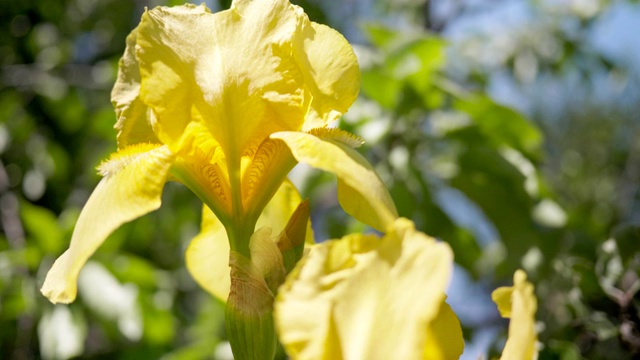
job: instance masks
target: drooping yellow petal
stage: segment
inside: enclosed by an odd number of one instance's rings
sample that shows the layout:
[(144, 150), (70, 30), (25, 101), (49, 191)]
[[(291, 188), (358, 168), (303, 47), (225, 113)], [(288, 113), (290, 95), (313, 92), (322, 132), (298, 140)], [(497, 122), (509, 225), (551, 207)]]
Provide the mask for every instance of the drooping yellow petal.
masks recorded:
[(58, 258), (47, 275), (41, 291), (53, 303), (69, 303), (75, 299), (77, 291), (77, 277), (82, 267), (88, 259), (110, 234), (121, 225), (158, 208), (161, 203), (161, 193), (169, 172), (174, 156), (166, 146), (146, 145), (135, 145), (126, 148), (113, 155), (111, 159), (102, 164), (99, 169), (104, 177), (93, 192), (83, 209), (74, 230), (69, 249)]
[(429, 325), (426, 336), (427, 340), (425, 345), (423, 359), (428, 360), (446, 360), (459, 359), (464, 349), (464, 344), (462, 331), (459, 320), (449, 305), (443, 301), (440, 306), (440, 309), (437, 316)]
[[(289, 355), (295, 359), (423, 359), (426, 344), (430, 341), (438, 344), (440, 339), (428, 340), (428, 328), (443, 328), (442, 323), (451, 324), (450, 314), (442, 304), (445, 298), (444, 291), (448, 283), (452, 268), (452, 253), (448, 245), (439, 243), (414, 229), (412, 223), (406, 219), (398, 219), (385, 237), (381, 241), (372, 235), (353, 235), (319, 244), (298, 264), (281, 288), (275, 304), (276, 324), (280, 335), (280, 339)], [(461, 336), (461, 332), (451, 332), (452, 337)], [(455, 345), (462, 340), (451, 338)]]
[[(189, 271), (198, 284), (221, 301), (226, 301), (230, 292), (229, 261), (230, 245), (223, 225), (208, 207), (203, 206), (201, 232), (191, 242), (186, 251), (186, 264)], [(286, 226), (289, 219), (301, 200), (300, 195), (291, 182), (286, 180), (264, 210), (257, 223), (256, 230), (266, 226), (271, 227), (273, 236), (279, 234)], [(309, 222), (307, 233), (308, 241), (314, 242)]]
[(311, 22), (312, 23), (304, 23), (301, 33), (296, 42), (303, 43), (294, 45), (295, 56), (304, 77), (305, 85), (312, 95), (311, 103), (303, 129), (305, 131), (325, 126), (346, 112), (358, 95), (360, 84), (360, 73), (357, 59), (351, 46), (341, 34), (327, 26)]
[(118, 146), (121, 149), (129, 145), (140, 143), (160, 143), (153, 131), (149, 121), (149, 115), (147, 107), (140, 98), (140, 85), (141, 79), (138, 62), (135, 56), (135, 48), (137, 36), (137, 30), (134, 29), (127, 38), (125, 52), (119, 63), (118, 76), (111, 94), (111, 100), (115, 108), (117, 120), (115, 128), (118, 132), (117, 134)]
[(272, 134), (271, 138), (283, 140), (291, 150), (294, 157), (299, 161), (319, 169), (335, 173), (338, 178), (338, 200), (347, 213), (377, 230), (384, 231), (391, 225), (398, 216), (395, 206), (383, 182), (366, 159), (350, 146), (338, 140), (330, 129), (326, 130), (330, 137), (322, 138), (322, 128), (315, 135), (299, 132), (280, 132)]
[(508, 338), (502, 353), (501, 359), (506, 360), (529, 360), (537, 358), (537, 351), (536, 347), (537, 339), (537, 335), (535, 329), (535, 315), (537, 308), (537, 301), (534, 294), (534, 287), (527, 279), (526, 273), (521, 270), (517, 270), (514, 275), (514, 286), (498, 288), (492, 294), (492, 299), (497, 305), (502, 316), (510, 319)]
[(199, 285), (217, 298), (224, 302), (227, 300), (230, 289), (230, 279), (229, 256), (230, 248), (226, 231), (223, 225), (216, 217), (212, 211), (205, 204), (202, 211), (201, 232), (192, 240), (187, 249), (185, 256), (187, 269)]

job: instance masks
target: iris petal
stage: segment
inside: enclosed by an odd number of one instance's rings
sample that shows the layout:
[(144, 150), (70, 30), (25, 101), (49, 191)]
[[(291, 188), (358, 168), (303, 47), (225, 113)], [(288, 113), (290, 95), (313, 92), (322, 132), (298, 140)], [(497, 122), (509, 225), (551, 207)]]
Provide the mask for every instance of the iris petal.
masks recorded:
[(159, 143), (159, 141), (154, 133), (149, 121), (149, 115), (147, 107), (140, 98), (140, 85), (141, 79), (138, 61), (135, 56), (135, 49), (137, 38), (137, 30), (133, 30), (127, 38), (125, 52), (119, 63), (118, 77), (111, 94), (111, 100), (115, 108), (117, 120), (115, 127), (117, 134), (118, 147), (123, 148), (129, 145), (148, 142), (153, 143)]
[[(393, 224), (398, 215), (394, 204), (384, 184), (367, 160), (351, 147), (333, 137), (325, 139), (315, 135), (299, 132), (280, 132), (271, 134), (271, 138), (283, 140), (291, 150), (293, 155), (298, 161), (319, 169), (334, 173), (338, 178), (338, 199), (346, 212), (361, 221), (379, 231), (384, 231)], [(321, 136), (321, 131), (316, 133)]]
[(53, 303), (69, 303), (75, 299), (77, 291), (77, 278), (82, 267), (88, 259), (112, 232), (124, 223), (135, 219), (160, 207), (162, 190), (167, 178), (174, 156), (166, 146), (138, 145), (121, 150), (99, 168), (104, 177), (90, 196), (80, 215), (72, 236), (70, 248), (58, 258), (47, 275), (41, 291)]
[(360, 73), (357, 59), (351, 46), (341, 34), (327, 26), (315, 23), (308, 22), (303, 24), (303, 28), (294, 47), (296, 59), (304, 77), (305, 85), (313, 97), (303, 130), (307, 131), (313, 128), (322, 127), (335, 120), (341, 115), (346, 112), (358, 95), (360, 84)]
[(508, 338), (502, 353), (501, 359), (506, 360), (527, 359), (525, 360), (535, 359), (537, 354), (536, 343), (537, 345), (537, 336), (535, 328), (535, 315), (537, 308), (537, 301), (535, 297), (533, 284), (527, 281), (527, 276), (525, 272), (521, 270), (517, 270), (514, 275), (514, 283), (513, 287), (502, 287), (495, 290), (492, 294), (492, 299), (497, 305), (502, 317), (510, 318)]
[(195, 85), (193, 65), (202, 46), (203, 36), (194, 36), (194, 34), (202, 34), (203, 29), (198, 26), (200, 19), (212, 16), (204, 6), (186, 5), (172, 8), (158, 7), (144, 13), (140, 24), (137, 29), (136, 46), (136, 58), (138, 62), (141, 79), (140, 90), (140, 98), (154, 113), (152, 124), (155, 133), (163, 143), (169, 145), (174, 152), (178, 152), (183, 133), (191, 118), (194, 98), (200, 96), (200, 91)]
[(200, 286), (220, 300), (225, 302), (228, 297), (230, 288), (230, 277), (229, 256), (230, 248), (225, 228), (208, 207), (204, 205), (202, 213), (202, 221), (201, 232), (191, 242), (188, 247), (185, 255), (187, 268), (193, 277)]
[(227, 157), (238, 158), (257, 146), (271, 132), (283, 130), (298, 130), (304, 120), (302, 78), (291, 55), (292, 39), (304, 13), (286, 0), (270, 1), (236, 1), (230, 10), (212, 14), (204, 7), (186, 6), (171, 8), (160, 7), (146, 12), (138, 29), (137, 52), (142, 81), (140, 93), (143, 101), (154, 110), (157, 119), (154, 128), (162, 142), (178, 146), (185, 127), (192, 118), (192, 112), (197, 112), (205, 122), (211, 133), (221, 145)]
[(424, 360), (440, 360), (459, 359), (462, 354), (464, 347), (463, 335), (459, 320), (449, 305), (443, 301), (440, 306), (440, 309), (437, 316), (429, 325), (426, 338), (427, 340), (423, 357)]
[[(444, 291), (451, 275), (453, 256), (448, 244), (440, 243), (417, 231), (409, 220), (402, 218), (393, 223), (389, 233), (380, 240), (371, 235), (352, 234), (339, 240), (332, 240), (316, 245), (291, 273), (276, 298), (275, 315), (280, 338), (288, 353), (293, 359), (414, 359), (422, 357), (429, 342), (439, 344), (441, 339), (428, 339), (430, 329), (454, 328), (457, 324), (457, 330), (449, 333), (451, 344), (462, 344), (462, 335), (454, 315), (443, 303), (445, 298)], [(455, 348), (452, 353), (459, 353), (461, 349)]]

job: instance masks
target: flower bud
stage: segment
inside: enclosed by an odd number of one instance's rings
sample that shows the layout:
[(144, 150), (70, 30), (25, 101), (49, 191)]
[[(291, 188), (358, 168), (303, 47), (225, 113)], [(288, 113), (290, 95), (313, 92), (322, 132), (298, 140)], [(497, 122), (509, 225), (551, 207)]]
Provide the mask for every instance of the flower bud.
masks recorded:
[(276, 338), (272, 313), (274, 297), (261, 274), (256, 269), (249, 259), (236, 252), (232, 251), (230, 256), (231, 278), (231, 289), (228, 299), (225, 315), (227, 333), (234, 357), (239, 360), (268, 359), (273, 359), (276, 348)]

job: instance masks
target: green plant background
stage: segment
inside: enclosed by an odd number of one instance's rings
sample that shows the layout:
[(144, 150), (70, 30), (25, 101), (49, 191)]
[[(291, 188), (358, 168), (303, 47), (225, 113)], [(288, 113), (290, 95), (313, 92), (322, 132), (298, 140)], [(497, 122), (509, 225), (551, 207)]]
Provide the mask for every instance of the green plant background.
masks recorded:
[[(374, 21), (337, 16), (330, 2), (300, 1), (312, 19), (344, 31), (354, 42), (362, 67), (362, 94), (340, 125), (368, 140), (362, 151), (376, 167), (395, 198), (400, 215), (413, 219), (421, 230), (452, 245), (457, 265), (450, 301), (461, 315), (467, 344), (479, 343), (480, 334), (489, 334), (486, 352), (497, 356), (504, 340), (506, 324), (490, 306), (461, 301), (454, 296), (468, 291), (488, 297), (492, 289), (508, 283), (515, 269), (524, 268), (536, 286), (542, 359), (631, 359), (640, 352), (639, 289), (640, 243), (638, 183), (640, 179), (638, 74), (592, 49), (584, 36), (615, 1), (600, 1), (600, 10), (588, 16), (547, 14), (541, 2), (529, 1), (532, 10), (548, 20), (542, 28), (559, 44), (554, 57), (535, 52), (535, 41), (522, 41), (499, 68), (526, 86), (520, 75), (520, 56), (534, 54), (538, 77), (558, 78), (578, 73), (578, 84), (589, 96), (574, 96), (550, 116), (543, 93), (528, 117), (488, 96), (491, 71), (481, 67), (468, 67), (460, 74), (448, 65), (457, 60), (465, 45), (449, 43), (440, 33), (444, 24), (433, 23), (429, 3), (422, 1), (376, 2)], [(115, 149), (115, 116), (108, 98), (127, 33), (135, 26), (144, 7), (182, 2), (106, 0), (76, 1), (1, 0), (0, 5), (0, 279), (0, 359), (66, 358), (179, 359), (228, 358), (222, 305), (198, 288), (184, 267), (184, 249), (198, 230), (201, 204), (186, 188), (173, 183), (166, 185), (162, 209), (122, 227), (98, 251), (82, 275), (79, 300), (68, 306), (50, 304), (38, 291), (53, 260), (65, 250), (82, 205), (99, 179), (94, 168)], [(303, 195), (310, 198), (316, 236), (323, 240), (368, 228), (344, 215), (335, 199), (335, 183), (332, 176), (299, 168), (292, 174)], [(616, 77), (636, 93), (624, 102), (600, 101), (589, 89), (592, 78), (601, 75)], [(229, 1), (209, 2), (210, 7), (227, 8)], [(385, 25), (390, 19), (401, 19), (402, 27)], [(571, 32), (564, 24), (573, 23)]]

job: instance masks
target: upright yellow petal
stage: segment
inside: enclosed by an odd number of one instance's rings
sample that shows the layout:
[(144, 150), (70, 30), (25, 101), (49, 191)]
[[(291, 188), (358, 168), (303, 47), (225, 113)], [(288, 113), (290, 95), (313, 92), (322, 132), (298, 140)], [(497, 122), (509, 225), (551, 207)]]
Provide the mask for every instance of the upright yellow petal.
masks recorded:
[(347, 213), (377, 230), (384, 231), (391, 225), (398, 216), (394, 203), (381, 179), (365, 158), (345, 142), (353, 139), (347, 137), (343, 142), (330, 130), (326, 128), (327, 138), (322, 138), (324, 130), (315, 131), (318, 136), (300, 132), (280, 132), (272, 134), (270, 138), (283, 140), (291, 150), (294, 157), (299, 161), (319, 169), (334, 173), (338, 176), (338, 200)]
[[(359, 92), (360, 75), (357, 60), (350, 45), (339, 33), (325, 26), (311, 22), (301, 9), (285, 0), (252, 1), (248, 0), (235, 0), (229, 10), (212, 14), (203, 6), (186, 5), (172, 8), (161, 7), (145, 12), (136, 35), (129, 41), (136, 44), (136, 59), (140, 72), (140, 99), (152, 109), (151, 121), (158, 138), (175, 151), (180, 145), (183, 132), (189, 121), (197, 121), (194, 116), (202, 120), (223, 148), (226, 157), (234, 160), (251, 153), (269, 134), (279, 131), (309, 130), (314, 127), (321, 127), (336, 119), (349, 108)], [(130, 59), (129, 50), (123, 59)]]
[[(447, 244), (439, 243), (414, 229), (412, 223), (406, 219), (398, 219), (384, 238), (379, 241), (375, 236), (356, 234), (316, 245), (294, 270), (280, 289), (275, 306), (276, 323), (281, 341), (292, 359), (418, 359), (425, 357), (425, 346), (430, 342), (440, 345), (440, 339), (428, 339), (428, 329), (448, 327), (454, 323), (443, 305), (444, 295), (452, 270), (452, 253)], [(461, 331), (452, 331), (450, 341), (456, 346), (461, 343)], [(460, 348), (444, 354), (455, 354)]]
[(512, 305), (511, 301), (514, 290), (514, 287), (500, 287), (492, 292), (492, 299), (497, 306), (498, 309), (501, 316), (505, 318), (511, 318), (511, 309)]
[(77, 291), (77, 277), (82, 267), (88, 259), (110, 234), (121, 225), (160, 207), (162, 190), (167, 178), (174, 156), (165, 146), (158, 147), (154, 145), (135, 145), (124, 149), (113, 155), (111, 159), (102, 164), (99, 169), (104, 177), (93, 192), (83, 209), (74, 230), (69, 249), (57, 259), (47, 275), (41, 291), (53, 303), (69, 303), (75, 299)]
[(304, 119), (302, 78), (292, 60), (291, 51), (292, 39), (304, 13), (285, 0), (267, 1), (236, 1), (229, 10), (211, 14), (204, 7), (186, 6), (169, 8), (159, 7), (145, 13), (138, 30), (138, 56), (142, 78), (141, 98), (155, 111), (157, 120), (154, 128), (163, 142), (177, 143), (194, 110), (204, 119), (211, 133), (221, 145), (227, 157), (238, 158), (249, 149), (253, 149), (273, 131), (299, 129)]
[(117, 120), (115, 128), (118, 132), (117, 134), (118, 148), (122, 149), (127, 146), (139, 143), (158, 143), (159, 141), (151, 128), (149, 115), (147, 107), (140, 98), (140, 85), (141, 79), (138, 61), (135, 56), (135, 50), (137, 35), (137, 30), (135, 29), (127, 36), (125, 53), (119, 62), (118, 76), (111, 94), (111, 100), (115, 108)]
[(303, 74), (306, 88), (310, 91), (312, 98), (303, 130), (307, 131), (313, 128), (323, 127), (335, 120), (341, 115), (346, 112), (358, 95), (360, 84), (360, 73), (357, 59), (351, 46), (341, 34), (327, 26), (311, 22), (305, 22), (296, 43), (294, 55)]
[(510, 319), (508, 338), (502, 353), (501, 359), (506, 360), (529, 360), (537, 358), (537, 351), (536, 347), (537, 339), (537, 334), (535, 330), (535, 315), (537, 308), (537, 301), (534, 294), (534, 287), (527, 279), (526, 273), (521, 270), (517, 270), (514, 275), (514, 286), (498, 288), (492, 294), (492, 299), (497, 305), (502, 316)]
[(180, 149), (182, 136), (187, 125), (192, 119), (192, 112), (195, 99), (202, 96), (195, 83), (194, 64), (200, 56), (199, 52), (205, 40), (205, 30), (199, 25), (203, 19), (212, 16), (204, 5), (199, 6), (189, 5), (169, 8), (158, 7), (144, 13), (140, 24), (137, 29), (136, 44), (136, 55), (141, 79), (139, 93), (140, 98), (153, 112), (151, 119), (153, 128), (158, 138), (175, 152)]

